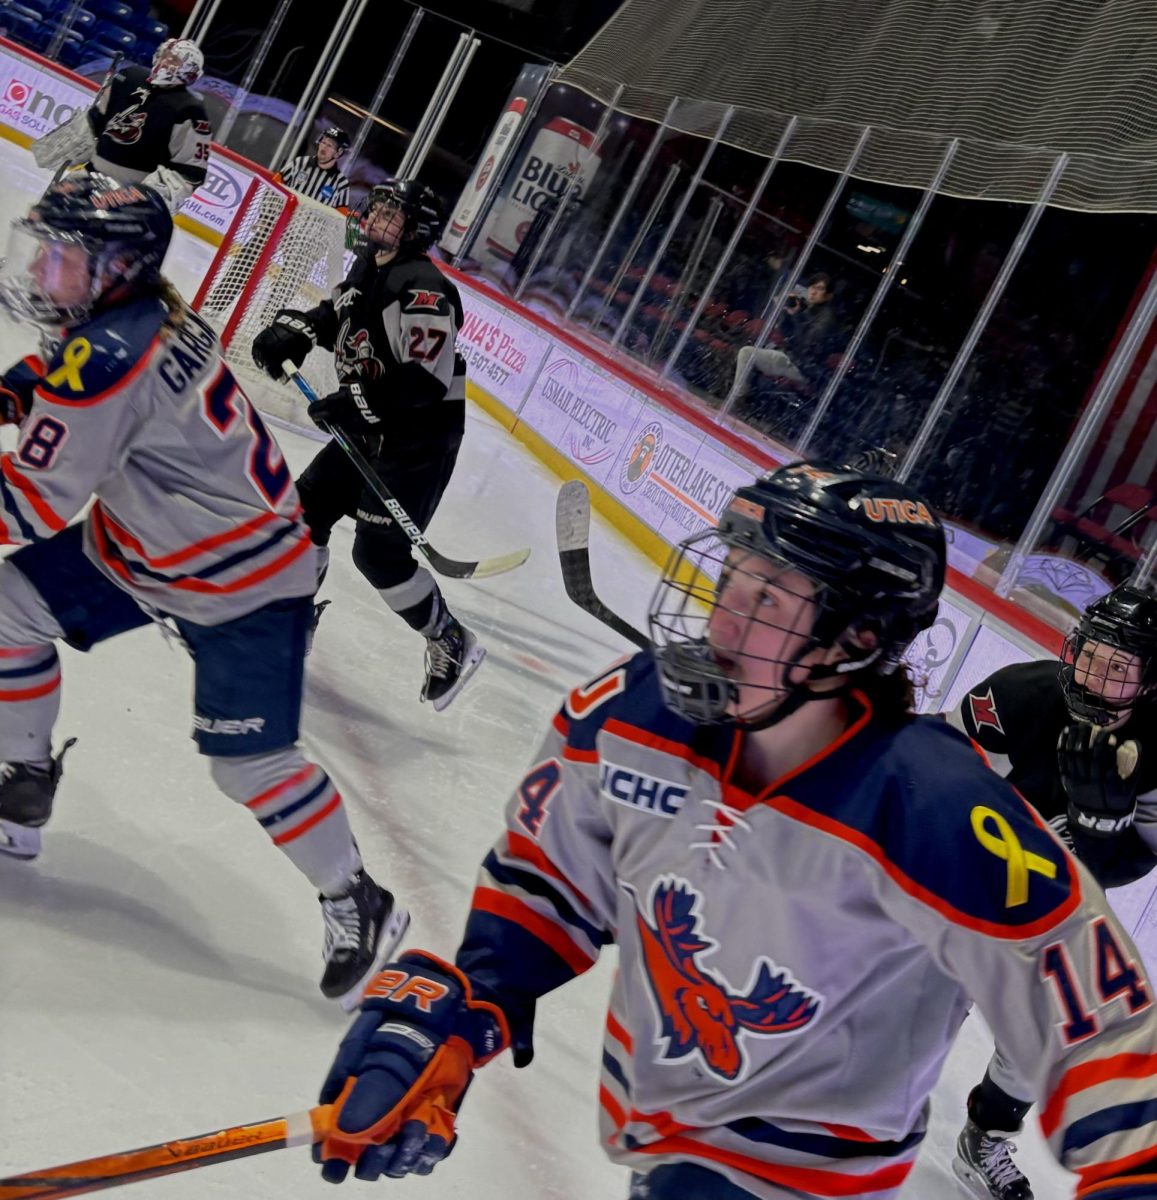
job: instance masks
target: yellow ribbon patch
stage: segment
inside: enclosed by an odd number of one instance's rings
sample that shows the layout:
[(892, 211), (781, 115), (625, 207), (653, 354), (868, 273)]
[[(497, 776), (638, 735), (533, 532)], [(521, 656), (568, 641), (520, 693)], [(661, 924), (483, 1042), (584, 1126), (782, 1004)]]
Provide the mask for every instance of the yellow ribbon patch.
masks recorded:
[(80, 336), (67, 344), (62, 352), (62, 365), (46, 376), (48, 384), (57, 388), (63, 383), (67, 383), (70, 389), (76, 392), (84, 392), (84, 386), (81, 375), (81, 369), (88, 361), (92, 353), (92, 347), (88, 340)]
[[(1006, 907), (1011, 909), (1028, 901), (1030, 872), (1036, 872), (1049, 879), (1056, 878), (1057, 868), (1055, 863), (1024, 848), (1006, 819), (999, 813), (985, 806), (975, 806), (970, 813), (973, 832), (983, 848), (1008, 863), (1007, 874)], [(997, 832), (991, 833), (985, 824), (991, 821)]]

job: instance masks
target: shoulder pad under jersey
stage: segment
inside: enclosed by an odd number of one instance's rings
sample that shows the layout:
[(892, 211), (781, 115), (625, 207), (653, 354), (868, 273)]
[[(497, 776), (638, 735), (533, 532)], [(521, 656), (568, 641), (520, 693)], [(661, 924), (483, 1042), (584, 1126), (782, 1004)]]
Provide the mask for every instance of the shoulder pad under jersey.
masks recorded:
[(100, 314), (65, 337), (50, 359), (43, 379), (36, 393), (54, 403), (73, 404), (94, 404), (112, 395), (134, 375), (149, 355), (166, 318), (166, 308), (158, 298), (151, 297), (119, 306)]
[(863, 830), (877, 844), (882, 867), (901, 888), (957, 924), (993, 936), (1018, 939), (1036, 936), (1065, 919), (1080, 903), (1080, 886), (1072, 861), (1045, 822), (1010, 784), (991, 771), (961, 733), (935, 718), (918, 718), (898, 732), (880, 759), (886, 774), (886, 798), (875, 814), (872, 830)]

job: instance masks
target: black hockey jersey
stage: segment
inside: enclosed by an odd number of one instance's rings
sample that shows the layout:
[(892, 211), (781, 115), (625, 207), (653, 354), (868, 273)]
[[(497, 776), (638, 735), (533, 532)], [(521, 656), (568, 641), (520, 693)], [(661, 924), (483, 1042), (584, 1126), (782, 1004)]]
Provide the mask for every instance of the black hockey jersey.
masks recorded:
[(334, 290), (333, 297), (306, 315), (317, 334), (319, 344), (334, 351), (338, 381), (359, 380), (370, 407), (387, 427), (382, 436), (388, 449), (398, 453), (404, 446), (437, 441), (453, 431), (461, 432), (465, 418), (465, 361), (456, 350), (456, 339), (464, 317), (458, 290), (426, 255), (403, 256), (380, 267), (371, 248), (361, 250), (348, 276)]
[(149, 85), (147, 68), (131, 65), (122, 68), (100, 92), (88, 114), (97, 142), (93, 166), (123, 182), (140, 183), (159, 166), (167, 166), (189, 180), (196, 187), (205, 181), (213, 132), (201, 97), (184, 87), (156, 88)]
[(1119, 886), (1141, 877), (1157, 864), (1157, 714), (1149, 703), (1137, 707), (1126, 724), (1114, 732), (1120, 740), (1137, 740), (1141, 749), (1136, 825), (1119, 838), (1107, 840), (1083, 838), (1067, 828), (1067, 800), (1057, 764), (1057, 744), (1062, 730), (1073, 721), (1067, 709), (1059, 677), (1060, 665), (1054, 660), (1019, 663), (1001, 669), (968, 691), (948, 720), (974, 740), (987, 754), (991, 766), (1007, 779), (1059, 833), (1078, 840), (1075, 850), (1103, 886)]

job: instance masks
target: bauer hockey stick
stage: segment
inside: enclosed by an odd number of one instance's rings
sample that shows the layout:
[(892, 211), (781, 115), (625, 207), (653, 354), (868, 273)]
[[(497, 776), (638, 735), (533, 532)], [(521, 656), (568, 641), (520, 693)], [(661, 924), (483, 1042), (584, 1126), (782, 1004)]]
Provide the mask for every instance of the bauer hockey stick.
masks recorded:
[(581, 480), (573, 480), (562, 485), (556, 501), (556, 533), (561, 570), (567, 595), (577, 606), (638, 647), (649, 648), (651, 643), (648, 638), (605, 605), (595, 591), (591, 571), (589, 551), (590, 525), (590, 497), (586, 486)]
[[(476, 561), (462, 561), (451, 559), (438, 552), (388, 489), (366, 459), (352, 442), (336, 427), (326, 422), (318, 422), (319, 426), (332, 437), (352, 461), (368, 486), (413, 545), (418, 548), (436, 572), (446, 577), (464, 579), (489, 577), (507, 572), (522, 565), (530, 555), (530, 548)], [(296, 367), (288, 360), (282, 364), (282, 370), (296, 385), (310, 404), (318, 401), (318, 396)]]
[(323, 1105), (288, 1116), (220, 1130), (196, 1136), (7, 1177), (0, 1178), (0, 1200), (51, 1200), (111, 1188), (294, 1146), (311, 1145), (324, 1139), (328, 1132), (332, 1105)]

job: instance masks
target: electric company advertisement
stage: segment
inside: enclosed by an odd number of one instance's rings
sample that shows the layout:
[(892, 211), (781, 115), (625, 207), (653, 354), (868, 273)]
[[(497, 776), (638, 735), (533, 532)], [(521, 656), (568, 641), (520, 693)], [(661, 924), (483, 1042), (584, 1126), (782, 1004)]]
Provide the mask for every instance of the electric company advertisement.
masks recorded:
[[(0, 38), (0, 77), (3, 81), (3, 90), (0, 94), (0, 127), (10, 130), (16, 135), (13, 139), (27, 144), (69, 120), (79, 108), (90, 107), (97, 88), (95, 84), (28, 57), (12, 44)], [(215, 151), (210, 160), (206, 181), (181, 208), (180, 215), (200, 226), (216, 243), (226, 233), (254, 174)]]

